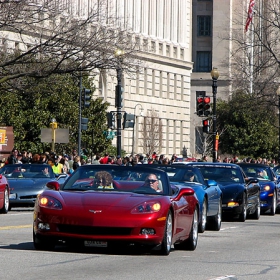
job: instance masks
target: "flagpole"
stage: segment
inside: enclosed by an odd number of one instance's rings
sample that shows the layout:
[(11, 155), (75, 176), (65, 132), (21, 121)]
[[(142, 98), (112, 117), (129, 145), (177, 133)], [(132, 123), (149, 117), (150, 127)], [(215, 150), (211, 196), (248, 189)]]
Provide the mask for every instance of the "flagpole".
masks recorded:
[(251, 36), (249, 37), (250, 42), (249, 49), (250, 54), (249, 55), (249, 81), (250, 85), (249, 86), (249, 91), (251, 95), (253, 92), (253, 84), (254, 58), (254, 28), (253, 24), (251, 24), (253, 17), (253, 9), (255, 4), (255, 0), (250, 0), (249, 3), (248, 11), (247, 16), (245, 27), (245, 33), (247, 32), (249, 27), (250, 27)]
[(251, 24), (250, 29), (251, 34), (250, 51), (250, 94), (254, 93), (253, 92), (253, 82), (254, 84), (253, 80), (254, 66), (254, 28), (253, 24)]

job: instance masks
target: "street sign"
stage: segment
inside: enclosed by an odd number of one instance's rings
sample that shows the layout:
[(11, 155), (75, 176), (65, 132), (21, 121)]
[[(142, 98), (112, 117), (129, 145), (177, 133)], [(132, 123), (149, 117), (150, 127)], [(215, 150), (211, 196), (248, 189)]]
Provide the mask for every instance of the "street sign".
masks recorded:
[[(65, 128), (67, 129), (55, 129), (55, 143), (69, 143), (69, 128)], [(52, 129), (50, 128), (42, 128), (41, 131), (41, 142), (50, 143), (52, 143)]]
[(113, 139), (116, 133), (114, 132), (116, 131), (103, 131), (103, 134), (106, 135), (106, 139)]

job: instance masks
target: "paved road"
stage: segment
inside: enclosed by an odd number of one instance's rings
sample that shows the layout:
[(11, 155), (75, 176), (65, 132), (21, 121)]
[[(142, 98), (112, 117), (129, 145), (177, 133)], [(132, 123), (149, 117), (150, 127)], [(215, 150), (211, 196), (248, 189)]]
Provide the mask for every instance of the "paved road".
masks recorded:
[(21, 211), (12, 210), (6, 215), (0, 215), (0, 264), (1, 278), (6, 280), (15, 279), (29, 280), (38, 279), (111, 279), (140, 280), (151, 279), (155, 280), (159, 279), (186, 280), (191, 279), (200, 280), (219, 279), (280, 280), (280, 215), (272, 216), (261, 216), (260, 221), (248, 220), (244, 223), (238, 222), (223, 222), (221, 232), (207, 231), (199, 235), (198, 247), (194, 252), (184, 251), (172, 251), (168, 257), (126, 252), (108, 253), (104, 251), (99, 252), (71, 251), (61, 247), (52, 252), (35, 251), (32, 242), (32, 209)]

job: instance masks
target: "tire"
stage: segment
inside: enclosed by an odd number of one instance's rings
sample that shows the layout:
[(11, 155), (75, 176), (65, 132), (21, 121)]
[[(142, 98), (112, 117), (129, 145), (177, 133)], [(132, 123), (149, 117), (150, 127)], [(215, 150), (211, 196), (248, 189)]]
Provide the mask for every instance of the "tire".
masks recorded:
[(245, 196), (245, 192), (243, 195), (242, 210), (242, 211), (239, 216), (239, 221), (244, 222), (246, 221), (247, 213), (246, 201)]
[(274, 216), (276, 212), (277, 201), (276, 192), (274, 191), (273, 199), (272, 201), (272, 205), (270, 211), (269, 215), (270, 214), (272, 216)]
[(205, 198), (203, 201), (202, 210), (202, 214), (198, 229), (199, 233), (203, 233), (205, 231), (207, 222), (207, 202)]
[(55, 247), (55, 242), (54, 240), (49, 238), (43, 237), (37, 234), (36, 235), (33, 229), (33, 244), (35, 249), (38, 250), (50, 250), (50, 251), (54, 249)]
[(4, 198), (3, 203), (4, 201), (2, 209), (0, 209), (0, 213), (2, 213), (7, 214), (9, 210), (9, 194), (7, 186), (4, 192)]
[(213, 221), (211, 224), (211, 228), (216, 231), (220, 231), (221, 227), (222, 217), (222, 201), (220, 198), (220, 202), (218, 207), (218, 211), (216, 215), (214, 216)]
[(257, 206), (255, 211), (252, 215), (252, 217), (251, 215), (252, 219), (259, 220), (261, 212), (260, 202), (260, 198), (258, 194)]
[(180, 243), (176, 244), (174, 244), (174, 248), (176, 249), (183, 250), (190, 250), (192, 251), (196, 249), (198, 240), (198, 224), (199, 218), (198, 209), (196, 206), (193, 217), (192, 225), (190, 233), (188, 239)]
[(172, 244), (173, 228), (173, 219), (171, 211), (169, 211), (167, 216), (165, 228), (164, 235), (161, 246), (159, 252), (160, 255), (164, 255), (166, 256), (170, 254)]

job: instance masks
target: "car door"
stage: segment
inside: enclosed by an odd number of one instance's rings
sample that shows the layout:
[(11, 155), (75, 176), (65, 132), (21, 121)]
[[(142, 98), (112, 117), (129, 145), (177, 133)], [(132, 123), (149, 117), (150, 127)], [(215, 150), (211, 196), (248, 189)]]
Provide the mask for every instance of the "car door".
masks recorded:
[(256, 207), (257, 204), (259, 200), (260, 192), (260, 187), (258, 183), (254, 182), (252, 182), (253, 179), (248, 181), (247, 178), (246, 174), (242, 171), (244, 170), (240, 170), (242, 174), (244, 181), (244, 185), (247, 190), (247, 208)]

